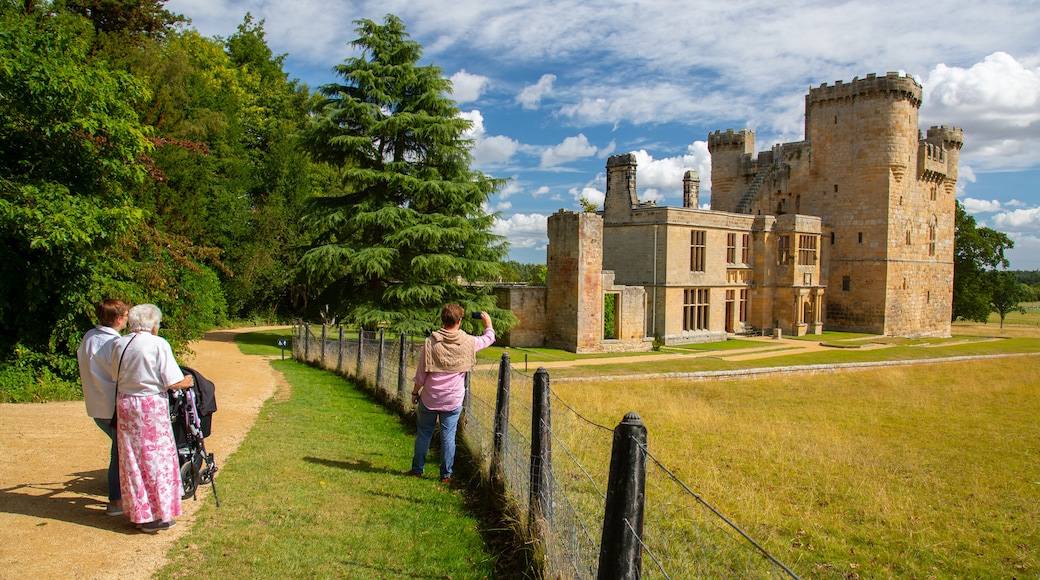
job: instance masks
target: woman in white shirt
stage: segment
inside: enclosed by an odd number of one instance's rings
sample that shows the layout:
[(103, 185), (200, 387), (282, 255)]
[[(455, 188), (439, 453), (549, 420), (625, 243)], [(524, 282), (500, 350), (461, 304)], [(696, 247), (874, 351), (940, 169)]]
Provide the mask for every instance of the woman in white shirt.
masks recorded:
[(180, 515), (182, 489), (176, 447), (169, 415), (167, 391), (190, 388), (194, 383), (191, 375), (185, 376), (178, 365), (168, 342), (157, 335), (162, 315), (157, 306), (143, 303), (130, 309), (127, 327), (130, 333), (111, 342), (110, 362), (117, 378), (116, 415), (120, 478), (124, 511), (142, 531), (152, 533), (171, 528), (175, 523), (173, 518)]

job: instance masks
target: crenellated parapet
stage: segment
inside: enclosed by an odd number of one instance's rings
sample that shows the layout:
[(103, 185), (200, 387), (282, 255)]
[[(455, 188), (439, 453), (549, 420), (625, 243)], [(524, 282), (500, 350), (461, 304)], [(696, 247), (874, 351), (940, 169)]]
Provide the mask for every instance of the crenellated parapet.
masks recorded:
[(918, 107), (922, 101), (922, 87), (914, 77), (896, 72), (888, 72), (885, 76), (879, 77), (875, 74), (869, 74), (863, 79), (857, 77), (847, 84), (840, 80), (831, 85), (824, 83), (816, 88), (811, 88), (806, 98), (806, 106), (826, 101), (851, 99), (861, 96), (889, 95), (894, 98), (908, 100)]
[(931, 126), (927, 132), (927, 141), (934, 143), (941, 143), (944, 148), (949, 150), (954, 149), (959, 150), (963, 147), (964, 139), (963, 131), (960, 127), (942, 126)]
[(726, 150), (748, 153), (752, 152), (754, 148), (754, 131), (746, 129), (735, 131), (732, 129), (728, 129), (724, 132), (718, 130), (708, 135), (708, 147), (709, 153)]

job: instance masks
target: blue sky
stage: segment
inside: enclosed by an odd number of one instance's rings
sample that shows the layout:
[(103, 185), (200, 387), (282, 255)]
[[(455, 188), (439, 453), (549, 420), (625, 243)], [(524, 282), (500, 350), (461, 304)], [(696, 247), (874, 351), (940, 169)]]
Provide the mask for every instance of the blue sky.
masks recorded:
[(830, 2), (799, 0), (784, 2), (673, 0), (495, 0), (394, 0), (368, 1), (263, 0), (169, 0), (166, 8), (191, 18), (193, 27), (206, 36), (230, 36), (248, 12), (263, 22), (269, 44), (276, 54), (285, 54), (288, 74), (314, 87), (337, 80), (330, 69), (354, 54), (349, 44), (356, 37), (354, 19), (365, 18), (380, 22), (388, 12), (400, 16), (412, 38), (424, 46), (424, 64), (436, 64), (454, 83), (454, 98), (473, 125), (475, 168), (511, 182), (489, 201), (489, 209), (501, 213), (495, 230), (509, 239), (513, 260), (544, 264), (547, 216), (562, 208), (579, 209), (580, 197), (602, 203), (607, 156), (633, 151), (638, 159), (637, 184), (641, 201), (656, 200), (659, 205), (681, 205), (681, 177), (688, 168), (701, 174), (701, 204), (710, 198), (710, 161), (705, 142), (710, 131), (753, 128), (758, 150), (803, 138), (804, 97), (810, 86), (895, 71), (913, 75), (925, 87), (919, 125), (954, 125), (965, 131), (957, 196), (979, 223), (1010, 234), (1016, 245), (1009, 255), (1012, 269), (1040, 270), (1040, 9), (1019, 0), (985, 0), (977, 2), (868, 1)]

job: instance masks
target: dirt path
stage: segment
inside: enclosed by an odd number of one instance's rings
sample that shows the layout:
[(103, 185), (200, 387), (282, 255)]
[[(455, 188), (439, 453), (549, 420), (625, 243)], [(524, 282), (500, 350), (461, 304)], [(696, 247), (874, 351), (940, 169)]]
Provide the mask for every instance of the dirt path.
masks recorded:
[[(41, 404), (0, 404), (0, 578), (145, 578), (165, 563), (165, 556), (175, 540), (191, 528), (200, 501), (210, 501), (210, 486), (200, 489), (198, 502), (187, 500), (176, 528), (154, 535), (139, 533), (126, 517), (105, 516), (108, 439), (86, 415), (83, 402)], [(264, 402), (286, 384), (262, 357), (242, 355), (231, 339), (237, 331), (213, 331), (192, 347), (197, 354), (181, 362), (195, 368), (217, 385), (218, 412), (214, 415), (212, 434), (206, 441), (207, 451), (214, 453), (218, 467), (222, 467), (247, 434)], [(221, 502), (235, 501), (221, 495)], [(262, 330), (252, 327), (241, 331)], [(216, 479), (219, 494), (220, 475)]]

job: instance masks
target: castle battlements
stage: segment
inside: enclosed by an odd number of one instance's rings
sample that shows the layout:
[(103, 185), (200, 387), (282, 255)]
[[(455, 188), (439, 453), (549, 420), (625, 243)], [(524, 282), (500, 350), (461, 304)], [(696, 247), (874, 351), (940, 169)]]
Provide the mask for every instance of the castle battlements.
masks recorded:
[(911, 75), (906, 75), (896, 72), (889, 72), (883, 77), (879, 77), (875, 74), (869, 74), (863, 79), (856, 77), (849, 83), (838, 80), (831, 86), (824, 82), (818, 88), (811, 88), (806, 99), (807, 106), (813, 103), (818, 103), (826, 101), (848, 99), (860, 96), (865, 96), (881, 94), (890, 94), (895, 97), (909, 100), (919, 107), (922, 100), (922, 85)]
[(928, 129), (927, 133), (927, 137), (930, 142), (935, 142), (938, 138), (941, 142), (946, 149), (955, 148), (958, 150), (963, 146), (964, 140), (963, 130), (959, 127), (942, 125), (944, 126), (933, 126)]
[(754, 131), (745, 129), (739, 131), (735, 131), (731, 128), (723, 132), (718, 130), (708, 135), (708, 149), (710, 153), (716, 150), (732, 149), (736, 149), (747, 152), (747, 142), (754, 143)]

